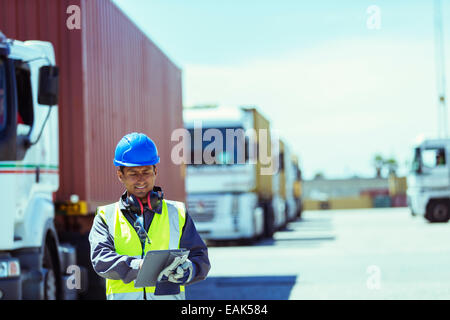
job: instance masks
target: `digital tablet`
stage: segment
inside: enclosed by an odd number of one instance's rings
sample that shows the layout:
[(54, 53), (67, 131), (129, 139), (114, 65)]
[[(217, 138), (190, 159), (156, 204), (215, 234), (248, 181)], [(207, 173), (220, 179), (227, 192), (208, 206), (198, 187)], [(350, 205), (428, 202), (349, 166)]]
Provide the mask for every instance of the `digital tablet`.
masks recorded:
[(156, 250), (148, 251), (145, 257), (141, 268), (139, 271), (136, 279), (134, 285), (136, 288), (152, 286), (156, 286), (157, 278), (158, 276), (163, 269), (170, 265), (177, 256), (185, 256), (187, 257), (190, 251), (186, 249), (177, 249), (173, 250)]

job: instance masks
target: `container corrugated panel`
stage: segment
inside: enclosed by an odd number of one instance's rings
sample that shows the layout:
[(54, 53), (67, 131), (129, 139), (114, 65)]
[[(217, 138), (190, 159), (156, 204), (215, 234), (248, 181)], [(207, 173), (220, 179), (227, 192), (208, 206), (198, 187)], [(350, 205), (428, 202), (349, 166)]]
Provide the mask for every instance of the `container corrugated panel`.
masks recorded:
[[(60, 140), (60, 188), (57, 194), (57, 201), (67, 201), (71, 194), (76, 194), (83, 200), (88, 201), (90, 210), (101, 204), (116, 201), (123, 188), (117, 178), (112, 161), (116, 144), (124, 134), (131, 132), (144, 132), (156, 142), (161, 159), (156, 185), (161, 185), (168, 199), (185, 201), (184, 179), (179, 168), (171, 160), (171, 134), (174, 129), (183, 127), (182, 115), (181, 70), (171, 62), (163, 52), (118, 8), (110, 0), (32, 0), (0, 0), (0, 28), (8, 37), (20, 40), (45, 40), (53, 43), (61, 77), (59, 110)], [(77, 5), (81, 10), (81, 29), (68, 30), (66, 23), (69, 16), (66, 12), (69, 5)]]
[[(257, 156), (256, 171), (256, 191), (262, 198), (267, 199), (271, 199), (273, 191), (272, 188), (272, 175), (265, 175), (261, 174), (261, 168), (266, 168), (269, 166), (261, 164), (261, 158), (259, 157), (259, 153), (261, 149), (261, 145), (266, 144), (265, 153), (268, 153), (262, 156), (266, 157), (271, 156), (271, 144), (270, 123), (263, 115), (253, 108), (249, 110), (251, 110), (253, 114), (254, 126), (256, 130), (258, 147), (257, 148), (258, 152)], [(259, 139), (265, 136), (260, 136), (260, 130), (266, 130), (267, 134), (267, 139), (263, 141)]]

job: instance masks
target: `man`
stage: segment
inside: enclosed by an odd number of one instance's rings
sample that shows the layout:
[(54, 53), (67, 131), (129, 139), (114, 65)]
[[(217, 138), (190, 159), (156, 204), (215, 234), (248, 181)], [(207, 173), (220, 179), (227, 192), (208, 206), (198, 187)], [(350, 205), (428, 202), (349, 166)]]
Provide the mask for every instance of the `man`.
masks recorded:
[[(154, 185), (158, 171), (156, 165), (160, 161), (155, 143), (143, 133), (132, 133), (122, 137), (115, 150), (114, 166), (118, 167), (117, 176), (126, 189), (118, 202), (98, 208), (89, 237), (91, 248), (91, 259), (94, 270), (101, 276), (106, 278), (106, 291), (107, 299), (136, 300), (171, 299), (185, 299), (184, 285), (191, 284), (205, 279), (210, 269), (207, 248), (197, 232), (192, 220), (186, 211), (183, 203), (165, 200), (161, 188)], [(187, 261), (175, 261), (160, 273), (156, 287), (135, 288), (134, 283), (146, 252), (152, 250), (178, 249), (183, 248), (190, 250)]]

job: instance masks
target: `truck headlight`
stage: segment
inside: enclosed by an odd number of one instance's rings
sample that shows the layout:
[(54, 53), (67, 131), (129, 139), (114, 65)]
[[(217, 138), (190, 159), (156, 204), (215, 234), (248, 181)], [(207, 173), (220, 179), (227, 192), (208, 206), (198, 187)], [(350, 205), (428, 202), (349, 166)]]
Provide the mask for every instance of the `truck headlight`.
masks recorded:
[(6, 262), (0, 262), (0, 278), (3, 278), (8, 277), (8, 263)]
[(0, 278), (15, 277), (20, 276), (20, 265), (18, 260), (14, 259), (12, 259), (12, 260), (0, 262)]

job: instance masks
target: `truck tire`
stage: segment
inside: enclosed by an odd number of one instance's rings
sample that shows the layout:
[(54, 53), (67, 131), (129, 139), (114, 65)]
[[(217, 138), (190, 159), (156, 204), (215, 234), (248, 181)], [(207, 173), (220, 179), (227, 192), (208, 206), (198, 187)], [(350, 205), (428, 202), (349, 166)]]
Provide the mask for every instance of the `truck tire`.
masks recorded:
[(431, 222), (447, 222), (450, 218), (450, 208), (449, 201), (447, 200), (439, 200), (437, 201), (429, 202), (431, 203), (427, 206), (427, 210), (425, 216), (426, 219)]
[(58, 287), (60, 283), (56, 277), (60, 274), (55, 269), (54, 258), (52, 252), (48, 243), (47, 242), (44, 248), (43, 264), (42, 266), (45, 271), (44, 274), (44, 300), (57, 300), (59, 292)]
[(275, 221), (274, 210), (272, 205), (271, 202), (266, 202), (264, 206), (264, 234), (263, 234), (265, 238), (273, 238), (273, 235), (275, 231)]

